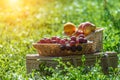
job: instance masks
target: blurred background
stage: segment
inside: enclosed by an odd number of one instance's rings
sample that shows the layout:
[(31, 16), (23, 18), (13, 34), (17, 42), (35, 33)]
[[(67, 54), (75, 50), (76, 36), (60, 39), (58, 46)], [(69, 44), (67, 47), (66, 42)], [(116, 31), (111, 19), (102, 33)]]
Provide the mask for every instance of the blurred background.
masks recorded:
[[(63, 25), (68, 22), (74, 23), (77, 28), (79, 24), (83, 22), (89, 21), (99, 27), (105, 28), (104, 33), (103, 43), (104, 51), (114, 51), (120, 53), (120, 0), (0, 0), (0, 51), (0, 80), (15, 80), (13, 79), (19, 80), (19, 78), (29, 80), (27, 77), (32, 77), (30, 76), (26, 76), (26, 68), (25, 64), (26, 58), (26, 54), (31, 53), (36, 53), (36, 50), (33, 48), (32, 43), (33, 43), (40, 40), (41, 38), (46, 37), (57, 36), (64, 37), (63, 33), (62, 35), (63, 29)], [(111, 76), (114, 77), (115, 75)]]

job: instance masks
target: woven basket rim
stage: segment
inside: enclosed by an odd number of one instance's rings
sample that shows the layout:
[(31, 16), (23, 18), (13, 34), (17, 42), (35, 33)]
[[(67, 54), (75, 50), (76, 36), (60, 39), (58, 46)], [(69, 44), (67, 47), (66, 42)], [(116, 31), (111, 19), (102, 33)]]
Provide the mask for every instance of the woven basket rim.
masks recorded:
[[(32, 45), (60, 45), (62, 44), (54, 43), (32, 43)], [(84, 44), (92, 44), (93, 42), (94, 41), (89, 41), (86, 43), (81, 43), (77, 45)]]
[(31, 45), (59, 45), (61, 44), (53, 43), (34, 43)]

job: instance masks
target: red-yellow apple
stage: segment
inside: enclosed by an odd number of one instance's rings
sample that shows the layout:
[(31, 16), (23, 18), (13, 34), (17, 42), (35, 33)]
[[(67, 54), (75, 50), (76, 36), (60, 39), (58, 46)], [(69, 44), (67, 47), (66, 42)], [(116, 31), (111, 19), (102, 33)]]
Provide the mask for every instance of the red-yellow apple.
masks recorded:
[(90, 34), (90, 33), (95, 31), (96, 27), (95, 25), (89, 22), (83, 22), (85, 23), (81, 23), (78, 28), (78, 30), (82, 30), (85, 35), (86, 36)]

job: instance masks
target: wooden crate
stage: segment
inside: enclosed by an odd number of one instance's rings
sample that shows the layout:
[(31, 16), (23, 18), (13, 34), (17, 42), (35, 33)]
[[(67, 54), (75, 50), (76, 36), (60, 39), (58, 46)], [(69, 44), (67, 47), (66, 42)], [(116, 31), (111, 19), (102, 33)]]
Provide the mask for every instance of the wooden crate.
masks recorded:
[[(118, 60), (117, 53), (113, 52), (108, 52), (102, 53), (104, 52), (100, 52), (92, 54), (87, 54), (85, 55), (85, 59), (86, 59), (84, 64), (87, 66), (94, 66), (96, 62), (96, 59), (100, 59), (101, 63), (100, 64), (104, 73), (107, 74), (108, 74), (108, 67), (116, 68), (118, 65)], [(53, 68), (59, 63), (53, 59), (60, 58), (60, 57), (49, 57), (39, 56), (39, 54), (27, 54), (26, 57), (26, 63), (27, 73), (29, 73), (34, 69), (39, 69), (39, 66), (43, 63), (45, 63), (46, 66), (50, 67), (52, 66)], [(63, 62), (68, 62), (68, 61), (73, 65), (76, 67), (82, 65), (82, 59), (81, 61), (82, 55), (75, 55), (73, 56), (66, 56), (62, 57), (61, 56)]]

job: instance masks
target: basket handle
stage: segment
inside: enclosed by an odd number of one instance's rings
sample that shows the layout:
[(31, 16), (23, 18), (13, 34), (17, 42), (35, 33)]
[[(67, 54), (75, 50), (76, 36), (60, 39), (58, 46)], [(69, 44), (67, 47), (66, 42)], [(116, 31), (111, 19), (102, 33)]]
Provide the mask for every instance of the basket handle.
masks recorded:
[(103, 30), (104, 30), (104, 28), (100, 28), (96, 30), (94, 31), (96, 32), (93, 32), (89, 35), (85, 37), (87, 39), (91, 37), (92, 35)]

